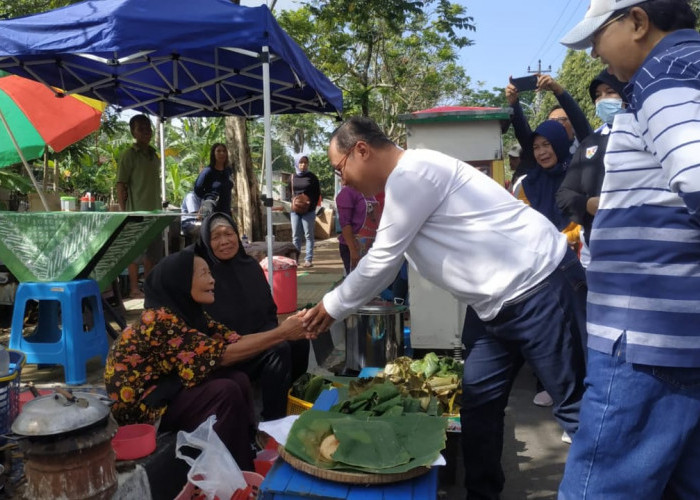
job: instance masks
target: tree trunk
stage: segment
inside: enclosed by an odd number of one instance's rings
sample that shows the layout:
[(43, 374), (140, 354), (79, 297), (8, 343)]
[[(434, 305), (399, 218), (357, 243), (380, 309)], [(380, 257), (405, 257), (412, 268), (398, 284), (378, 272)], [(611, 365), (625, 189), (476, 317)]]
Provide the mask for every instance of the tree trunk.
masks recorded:
[(260, 191), (253, 167), (247, 137), (246, 119), (241, 117), (225, 117), (225, 135), (234, 173), (234, 178), (236, 209), (234, 216), (238, 224), (241, 235), (246, 234), (251, 241), (261, 240), (265, 237), (264, 222), (261, 207)]

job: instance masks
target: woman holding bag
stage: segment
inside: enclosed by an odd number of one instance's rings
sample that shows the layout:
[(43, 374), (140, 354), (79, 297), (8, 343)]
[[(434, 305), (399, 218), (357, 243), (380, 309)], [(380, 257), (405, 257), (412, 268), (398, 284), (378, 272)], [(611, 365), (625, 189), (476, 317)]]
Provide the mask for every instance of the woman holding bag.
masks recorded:
[(306, 242), (306, 249), (304, 267), (312, 267), (314, 240), (314, 233), (316, 212), (315, 208), (320, 198), (320, 184), (318, 178), (308, 170), (309, 166), (309, 156), (304, 153), (295, 156), (295, 173), (292, 177), (290, 185), (292, 196), (292, 210), (290, 214), (291, 222), (293, 243), (299, 252), (301, 249), (301, 235), (302, 229)]

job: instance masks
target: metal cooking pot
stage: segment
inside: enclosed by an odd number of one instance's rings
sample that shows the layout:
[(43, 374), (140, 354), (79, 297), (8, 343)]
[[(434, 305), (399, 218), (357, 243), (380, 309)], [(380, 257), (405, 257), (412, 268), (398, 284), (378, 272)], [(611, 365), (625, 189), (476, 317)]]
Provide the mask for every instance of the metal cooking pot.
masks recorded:
[(13, 423), (11, 429), (13, 433), (23, 436), (53, 436), (78, 430), (100, 423), (106, 423), (109, 417), (111, 400), (88, 393), (77, 392), (73, 394), (62, 389), (56, 389), (56, 393), (38, 397), (27, 402)]
[(408, 308), (404, 305), (375, 299), (361, 308), (354, 314), (345, 319), (346, 341), (346, 370), (359, 371), (366, 367), (384, 367), (386, 363), (395, 359), (403, 354), (403, 314)]

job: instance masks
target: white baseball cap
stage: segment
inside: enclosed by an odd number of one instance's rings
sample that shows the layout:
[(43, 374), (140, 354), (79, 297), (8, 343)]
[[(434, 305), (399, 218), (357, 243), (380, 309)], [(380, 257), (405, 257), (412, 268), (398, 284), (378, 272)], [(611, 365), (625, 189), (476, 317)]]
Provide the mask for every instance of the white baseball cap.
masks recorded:
[(560, 43), (570, 48), (577, 50), (585, 49), (592, 46), (592, 39), (594, 34), (611, 16), (615, 12), (644, 2), (646, 0), (591, 0), (590, 6), (583, 20), (580, 22), (561, 39)]

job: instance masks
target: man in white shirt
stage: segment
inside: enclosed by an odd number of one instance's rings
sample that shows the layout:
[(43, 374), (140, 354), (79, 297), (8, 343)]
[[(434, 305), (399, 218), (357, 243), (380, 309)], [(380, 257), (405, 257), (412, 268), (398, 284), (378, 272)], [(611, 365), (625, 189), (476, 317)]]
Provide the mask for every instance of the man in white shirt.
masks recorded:
[(469, 305), (463, 338), (466, 350), (461, 417), (466, 486), (471, 498), (497, 498), (503, 488), (504, 478), (500, 460), (503, 439), (503, 414), (513, 380), (524, 361), (528, 361), (554, 400), (554, 416), (570, 435), (577, 430), (579, 404), (583, 393), (586, 289), (584, 273), (574, 253), (569, 250), (566, 239), (545, 217), (511, 196), (505, 189), (470, 165), (436, 151), (399, 149), (368, 117), (352, 117), (333, 133), (328, 151), (329, 160), (342, 181), (369, 196), (385, 191), (385, 207), (374, 245), (350, 275), (303, 318), (312, 336), (326, 330), (334, 320), (341, 320), (373, 298), (393, 280), (404, 258), (427, 279)]

